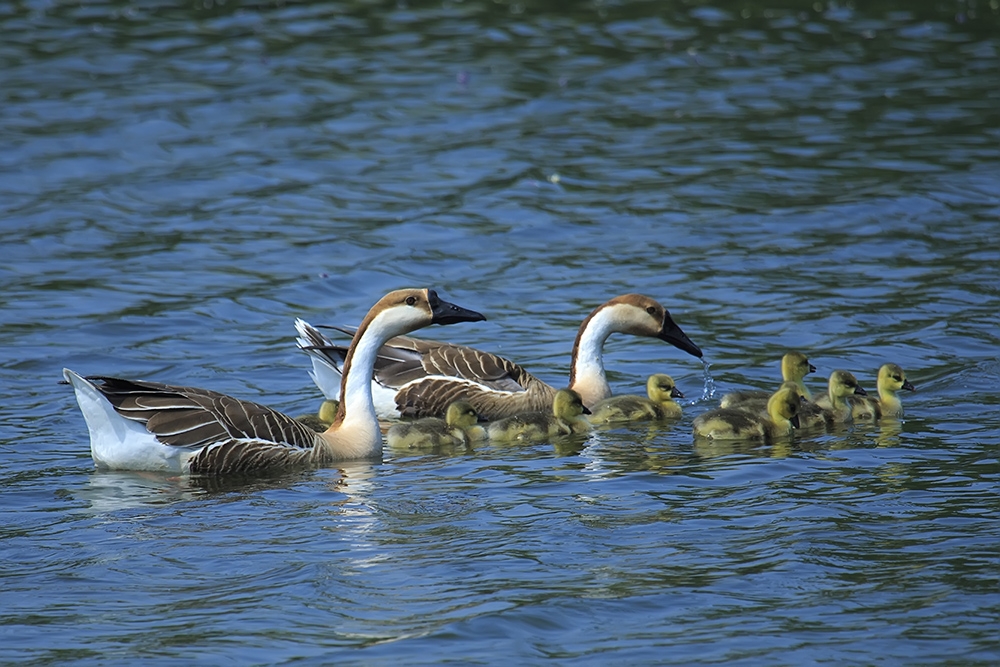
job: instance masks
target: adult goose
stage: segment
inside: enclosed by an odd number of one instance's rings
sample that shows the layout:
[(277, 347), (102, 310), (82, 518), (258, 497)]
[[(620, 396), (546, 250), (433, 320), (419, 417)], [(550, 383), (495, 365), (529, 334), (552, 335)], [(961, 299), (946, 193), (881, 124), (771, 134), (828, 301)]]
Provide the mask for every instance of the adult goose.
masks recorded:
[(433, 289), (406, 289), (390, 292), (373, 306), (363, 320), (345, 356), (340, 392), (342, 398), (332, 425), (322, 433), (270, 408), (209, 390), (108, 377), (84, 377), (64, 368), (64, 378), (72, 385), (90, 432), (92, 457), (99, 468), (164, 471), (196, 475), (206, 474), (254, 473), (300, 466), (319, 466), (340, 460), (380, 458), (383, 441), (371, 394), (370, 381), (379, 348), (392, 338), (431, 324), (449, 324), (486, 319), (483, 315), (440, 299)]
[[(471, 403), (483, 419), (494, 420), (522, 413), (550, 410), (557, 389), (535, 377), (515, 362), (491, 353), (464, 346), (409, 337), (396, 337), (380, 349), (375, 365), (372, 389), (377, 413), (383, 419), (394, 419), (403, 416), (442, 416), (450, 403), (461, 399)], [(580, 394), (585, 405), (589, 406), (611, 396), (602, 355), (604, 343), (611, 334), (620, 333), (657, 338), (701, 359), (702, 352), (675, 323), (666, 309), (653, 298), (637, 294), (627, 294), (616, 297), (597, 307), (581, 324), (573, 345), (569, 387)], [(339, 376), (347, 349), (335, 344), (308, 323), (297, 320), (298, 346), (310, 355), (313, 366), (312, 377), (327, 398), (338, 398)], [(330, 327), (352, 335), (353, 329)]]

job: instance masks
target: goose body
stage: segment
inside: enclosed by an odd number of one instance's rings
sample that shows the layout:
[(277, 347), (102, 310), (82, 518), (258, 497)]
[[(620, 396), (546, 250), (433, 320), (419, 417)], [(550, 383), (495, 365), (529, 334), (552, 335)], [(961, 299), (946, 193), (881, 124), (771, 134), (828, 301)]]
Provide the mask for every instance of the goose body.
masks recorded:
[(414, 421), (397, 423), (390, 427), (387, 433), (387, 443), (390, 447), (415, 449), (429, 447), (463, 446), (486, 438), (485, 429), (478, 424), (478, 415), (473, 406), (465, 401), (454, 401), (447, 409), (445, 419), (430, 417), (418, 419)]
[[(783, 382), (792, 382), (797, 385), (800, 395), (810, 401), (811, 393), (804, 384), (804, 376), (816, 370), (805, 355), (796, 351), (790, 351), (783, 355), (781, 363), (781, 371)], [(742, 403), (752, 402), (754, 407), (759, 407), (763, 410), (773, 392), (758, 390), (743, 390), (726, 393), (720, 401), (720, 408), (740, 407)]]
[(632, 395), (613, 396), (597, 403), (592, 409), (590, 419), (591, 423), (673, 419), (682, 417), (682, 408), (673, 398), (684, 398), (684, 393), (677, 389), (672, 377), (665, 374), (652, 374), (647, 381), (647, 397)]
[(591, 425), (584, 415), (590, 412), (577, 392), (570, 389), (563, 389), (556, 392), (549, 412), (536, 411), (508, 417), (489, 423), (486, 428), (489, 439), (497, 441), (521, 441), (540, 442), (556, 436), (585, 433), (591, 431)]
[(815, 404), (824, 410), (824, 419), (827, 424), (848, 422), (852, 419), (852, 407), (847, 398), (853, 396), (867, 396), (867, 392), (862, 388), (853, 374), (844, 370), (835, 370), (830, 376), (828, 382), (828, 390), (816, 397)]
[[(548, 411), (557, 389), (535, 377), (518, 364), (495, 354), (464, 346), (403, 336), (389, 340), (379, 351), (372, 380), (372, 391), (377, 412), (384, 420), (402, 417), (442, 416), (450, 402), (461, 399), (470, 402), (484, 419), (493, 420), (527, 412)], [(666, 309), (653, 299), (636, 293), (613, 298), (595, 309), (580, 325), (573, 347), (569, 387), (581, 395), (585, 405), (592, 405), (612, 395), (603, 362), (603, 344), (613, 332), (657, 338), (700, 358), (703, 353), (675, 323)], [(345, 349), (302, 320), (297, 320), (298, 346), (310, 355), (313, 366), (312, 377), (327, 398), (338, 398), (339, 376)], [(350, 329), (331, 327), (346, 334)]]
[(693, 422), (693, 431), (695, 436), (717, 440), (758, 440), (770, 445), (776, 440), (789, 434), (791, 429), (799, 427), (798, 414), (801, 399), (799, 393), (794, 389), (783, 385), (768, 400), (766, 416), (753, 413), (747, 410), (736, 408), (718, 408), (699, 415)]
[(382, 436), (372, 400), (370, 380), (379, 348), (390, 338), (434, 323), (443, 324), (484, 320), (483, 315), (441, 300), (432, 289), (408, 289), (391, 292), (377, 302), (362, 321), (346, 355), (340, 391), (341, 399), (333, 422), (322, 434), (271, 408), (208, 390), (107, 377), (84, 377), (66, 368), (63, 376), (72, 386), (90, 432), (92, 457), (99, 468), (162, 471), (195, 474), (253, 473), (306, 465), (323, 465), (339, 460), (379, 458), (382, 453)]
[(854, 420), (866, 420), (879, 419), (884, 416), (897, 418), (903, 415), (902, 403), (898, 396), (898, 391), (902, 390), (915, 391), (914, 385), (908, 380), (902, 368), (896, 364), (888, 363), (880, 367), (877, 380), (878, 398), (866, 396), (851, 396), (847, 398), (852, 410), (852, 416)]

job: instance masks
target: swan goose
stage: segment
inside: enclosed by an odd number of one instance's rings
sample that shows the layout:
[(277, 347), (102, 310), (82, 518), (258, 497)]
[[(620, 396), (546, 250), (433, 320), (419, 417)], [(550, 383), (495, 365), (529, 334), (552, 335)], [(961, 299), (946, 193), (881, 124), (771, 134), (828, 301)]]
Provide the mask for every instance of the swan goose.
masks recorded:
[[(783, 382), (794, 382), (798, 387), (800, 395), (811, 401), (811, 393), (804, 384), (804, 378), (808, 373), (817, 371), (815, 367), (802, 352), (790, 351), (783, 355), (781, 362), (781, 373)], [(758, 390), (743, 390), (726, 393), (719, 402), (721, 408), (739, 407), (743, 403), (751, 401), (763, 408), (773, 392)]]
[(750, 411), (738, 408), (716, 408), (700, 415), (693, 421), (693, 434), (697, 437), (719, 440), (762, 440), (766, 445), (791, 433), (791, 429), (799, 426), (798, 412), (801, 404), (801, 398), (797, 389), (783, 384), (769, 399), (767, 405), (767, 415), (756, 414)]
[(673, 419), (682, 417), (682, 408), (673, 398), (684, 398), (684, 393), (677, 389), (673, 379), (667, 374), (654, 374), (649, 376), (646, 387), (648, 398), (636, 395), (625, 395), (613, 396), (599, 402), (592, 408), (589, 420), (593, 423), (602, 423), (626, 421), (659, 420), (669, 418)]
[(406, 422), (400, 422), (391, 426), (387, 433), (387, 443), (390, 447), (415, 449), (429, 447), (461, 446), (486, 439), (486, 430), (478, 424), (479, 417), (474, 407), (466, 401), (455, 401), (449, 405), (444, 419), (428, 417)]
[(432, 289), (405, 289), (390, 292), (373, 306), (363, 320), (345, 356), (340, 394), (342, 398), (332, 425), (321, 434), (271, 408), (209, 390), (106, 377), (85, 377), (64, 368), (64, 377), (72, 386), (90, 432), (92, 456), (98, 468), (163, 471), (193, 474), (253, 473), (305, 465), (317, 466), (340, 460), (380, 458), (383, 441), (371, 394), (370, 381), (379, 348), (391, 338), (428, 325), (486, 320), (483, 315), (440, 299)]
[(559, 436), (586, 433), (591, 430), (591, 424), (584, 415), (591, 413), (578, 392), (570, 389), (561, 389), (556, 392), (552, 400), (551, 412), (529, 412), (511, 416), (489, 423), (486, 428), (490, 440), (501, 441), (512, 441), (516, 440), (536, 442)]
[(884, 416), (889, 417), (901, 417), (903, 413), (902, 403), (897, 394), (899, 390), (915, 391), (915, 386), (907, 379), (904, 371), (899, 365), (892, 363), (886, 363), (881, 366), (878, 373), (877, 382), (878, 398), (866, 396), (851, 396), (847, 398), (852, 408), (852, 416), (854, 420), (864, 420), (879, 419)]
[[(441, 416), (452, 401), (462, 399), (471, 402), (483, 419), (492, 420), (527, 412), (547, 411), (550, 407), (557, 389), (535, 377), (518, 364), (495, 354), (460, 345), (402, 336), (388, 341), (379, 352), (372, 381), (372, 390), (378, 415), (384, 419), (397, 419), (402, 416)], [(675, 323), (666, 309), (652, 298), (637, 294), (627, 294), (613, 298), (592, 311), (580, 326), (573, 346), (569, 388), (579, 393), (588, 407), (612, 395), (603, 364), (603, 344), (612, 333), (620, 333), (657, 338), (701, 359), (702, 352)], [(296, 323), (298, 346), (309, 354), (313, 365), (312, 378), (328, 398), (337, 398), (345, 348), (332, 342), (314, 327), (300, 319)], [(350, 334), (354, 331), (341, 327), (329, 327)]]

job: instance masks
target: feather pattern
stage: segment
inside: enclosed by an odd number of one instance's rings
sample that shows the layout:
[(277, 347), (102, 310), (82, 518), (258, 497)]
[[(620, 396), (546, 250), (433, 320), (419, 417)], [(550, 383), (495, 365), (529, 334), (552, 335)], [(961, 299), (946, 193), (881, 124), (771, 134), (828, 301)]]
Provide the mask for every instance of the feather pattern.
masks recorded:
[(320, 433), (292, 418), (260, 404), (204, 389), (102, 376), (85, 377), (64, 368), (64, 378), (72, 385), (90, 432), (92, 457), (98, 467), (139, 470), (162, 470), (195, 474), (256, 473), (306, 465), (323, 465), (337, 460), (381, 457), (383, 440), (373, 404), (370, 379), (378, 349), (390, 338), (433, 323), (445, 324), (486, 319), (480, 314), (441, 300), (433, 290), (409, 289), (389, 293), (373, 306), (362, 322), (344, 358), (340, 392), (345, 399), (340, 402), (330, 427)]

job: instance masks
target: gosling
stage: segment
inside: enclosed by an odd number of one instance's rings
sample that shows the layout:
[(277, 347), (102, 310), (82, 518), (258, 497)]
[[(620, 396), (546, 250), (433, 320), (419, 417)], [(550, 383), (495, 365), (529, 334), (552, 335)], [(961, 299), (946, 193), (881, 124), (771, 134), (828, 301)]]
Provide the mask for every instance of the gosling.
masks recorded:
[(445, 419), (430, 417), (408, 422), (397, 423), (390, 427), (386, 434), (387, 444), (393, 448), (407, 448), (411, 449), (466, 446), (476, 441), (483, 440), (486, 436), (485, 429), (478, 424), (479, 418), (477, 411), (471, 404), (465, 401), (454, 401), (447, 407)]
[(682, 407), (672, 399), (685, 397), (683, 393), (677, 388), (672, 378), (665, 374), (654, 374), (649, 376), (646, 386), (648, 398), (636, 395), (626, 395), (614, 396), (597, 403), (591, 411), (590, 423), (600, 423), (676, 419), (682, 417)]
[(586, 408), (579, 393), (568, 388), (557, 391), (553, 399), (552, 413), (538, 412), (525, 413), (490, 422), (486, 429), (490, 440), (503, 441), (516, 441), (541, 442), (556, 436), (585, 433), (591, 431), (591, 424), (584, 415), (590, 414), (590, 410)]
[[(792, 382), (797, 385), (799, 393), (807, 400), (811, 400), (811, 393), (804, 384), (804, 378), (808, 373), (817, 371), (815, 367), (802, 352), (790, 351), (783, 355), (781, 363), (781, 373), (784, 382)], [(758, 390), (743, 390), (726, 393), (719, 402), (721, 408), (741, 407), (742, 402), (755, 401), (763, 408), (773, 392)]]
[(798, 412), (801, 400), (798, 391), (784, 384), (769, 399), (767, 405), (767, 416), (759, 415), (746, 410), (735, 408), (718, 408), (699, 415), (693, 422), (693, 430), (695, 437), (699, 437), (720, 440), (751, 440), (762, 441), (766, 444), (771, 444), (777, 440), (790, 434), (792, 429), (799, 426)]
[(314, 430), (318, 432), (323, 432), (327, 430), (334, 420), (339, 404), (337, 400), (327, 399), (321, 405), (316, 414), (308, 414), (296, 417), (296, 420)]
[(828, 383), (828, 391), (818, 396), (814, 404), (830, 412), (833, 423), (842, 423), (852, 420), (852, 407), (847, 399), (851, 396), (867, 396), (867, 392), (862, 388), (853, 374), (843, 370), (835, 370), (830, 376)]
[(915, 386), (907, 379), (904, 371), (899, 365), (892, 363), (886, 363), (880, 367), (877, 379), (878, 398), (863, 396), (851, 396), (847, 399), (852, 408), (853, 420), (877, 420), (884, 416), (898, 418), (903, 416), (903, 409), (901, 401), (896, 393), (900, 390), (915, 391)]

